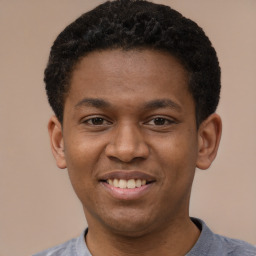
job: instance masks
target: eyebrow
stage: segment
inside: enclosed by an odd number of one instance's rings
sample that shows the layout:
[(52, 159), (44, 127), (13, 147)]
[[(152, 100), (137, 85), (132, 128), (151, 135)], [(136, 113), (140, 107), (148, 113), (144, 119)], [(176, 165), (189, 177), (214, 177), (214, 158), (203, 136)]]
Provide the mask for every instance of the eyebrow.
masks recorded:
[(88, 106), (98, 108), (103, 108), (110, 107), (110, 103), (102, 99), (98, 98), (97, 99), (93, 98), (84, 98), (75, 105), (75, 108), (78, 108), (84, 106)]
[[(170, 108), (178, 111), (181, 112), (182, 110), (181, 106), (173, 101), (169, 99), (156, 99), (158, 100), (153, 100), (145, 103), (143, 107), (145, 110), (149, 110), (163, 108)], [(99, 98), (84, 98), (75, 105), (75, 108), (78, 108), (83, 106), (86, 107), (86, 106), (98, 108), (104, 108), (111, 107), (111, 104), (103, 99)]]
[(169, 99), (156, 99), (158, 100), (153, 100), (146, 103), (144, 107), (146, 109), (153, 109), (166, 108), (170, 108), (178, 111), (181, 112), (182, 110), (181, 106), (173, 101)]

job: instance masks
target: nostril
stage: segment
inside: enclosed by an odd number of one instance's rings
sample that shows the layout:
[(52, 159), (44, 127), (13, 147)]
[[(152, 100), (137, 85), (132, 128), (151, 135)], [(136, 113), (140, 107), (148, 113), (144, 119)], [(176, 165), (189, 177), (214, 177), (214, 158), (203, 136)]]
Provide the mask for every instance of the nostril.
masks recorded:
[(136, 158), (147, 158), (149, 151), (148, 145), (144, 142), (144, 136), (142, 135), (142, 131), (138, 129), (138, 126), (130, 123), (124, 122), (126, 123), (120, 123), (116, 128), (115, 133), (114, 133), (105, 149), (106, 155), (109, 157), (114, 157), (120, 160), (120, 161), (128, 163), (129, 162)]
[(145, 159), (147, 158), (149, 153), (149, 148), (148, 150), (147, 146), (138, 145), (133, 147), (129, 146), (108, 145), (106, 148), (105, 152), (108, 157), (113, 160), (118, 160), (125, 163), (129, 163), (137, 159)]

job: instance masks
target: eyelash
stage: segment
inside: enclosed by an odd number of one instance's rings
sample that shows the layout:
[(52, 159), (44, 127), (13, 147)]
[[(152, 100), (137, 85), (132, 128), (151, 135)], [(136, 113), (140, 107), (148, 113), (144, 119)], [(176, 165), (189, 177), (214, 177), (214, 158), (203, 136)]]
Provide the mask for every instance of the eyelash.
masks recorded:
[[(104, 118), (102, 117), (94, 117), (90, 118), (82, 122), (88, 124), (92, 126), (96, 126), (109, 125), (112, 123), (108, 121)], [(93, 124), (94, 121), (102, 121), (103, 123), (106, 122), (106, 124)]]
[[(169, 118), (161, 117), (156, 117), (151, 119), (147, 122), (146, 123), (146, 124), (158, 126), (165, 126), (170, 125), (175, 123), (175, 121), (173, 120), (167, 119)], [(160, 121), (161, 123), (161, 124), (158, 125), (154, 123), (155, 124), (149, 124), (152, 122), (157, 122)], [(161, 122), (165, 122), (163, 123)]]

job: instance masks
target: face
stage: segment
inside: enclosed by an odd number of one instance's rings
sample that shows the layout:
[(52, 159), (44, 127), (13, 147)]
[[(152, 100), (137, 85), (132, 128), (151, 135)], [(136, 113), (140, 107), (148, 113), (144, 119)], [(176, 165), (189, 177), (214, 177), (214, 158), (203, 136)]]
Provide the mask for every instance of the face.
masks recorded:
[(169, 54), (151, 50), (129, 51), (113, 50), (98, 52), (93, 52), (82, 59), (73, 72), (70, 90), (65, 102), (64, 117), (61, 138), (63, 145), (64, 153), (59, 167), (67, 167), (71, 182), (77, 195), (82, 203), (89, 226), (98, 225), (114, 232), (129, 234), (141, 234), (150, 230), (163, 228), (174, 222), (188, 217), (188, 208), (191, 188), (198, 156), (198, 132), (196, 126), (194, 101), (188, 90), (188, 75), (179, 62)]

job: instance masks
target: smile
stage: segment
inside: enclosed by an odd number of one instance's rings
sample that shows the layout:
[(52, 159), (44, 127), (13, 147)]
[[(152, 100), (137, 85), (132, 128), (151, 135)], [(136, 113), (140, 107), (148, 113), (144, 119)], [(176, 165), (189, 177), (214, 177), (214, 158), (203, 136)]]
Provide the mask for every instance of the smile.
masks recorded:
[(107, 182), (108, 184), (117, 188), (127, 189), (131, 189), (138, 188), (142, 186), (146, 185), (147, 181), (144, 179), (131, 179), (127, 180), (121, 179), (108, 179)]
[(150, 175), (144, 173), (131, 171), (116, 171), (105, 174), (101, 177), (99, 181), (108, 192), (113, 197), (117, 199), (132, 200), (141, 198), (148, 191), (149, 191), (152, 186), (156, 181), (156, 179)]

